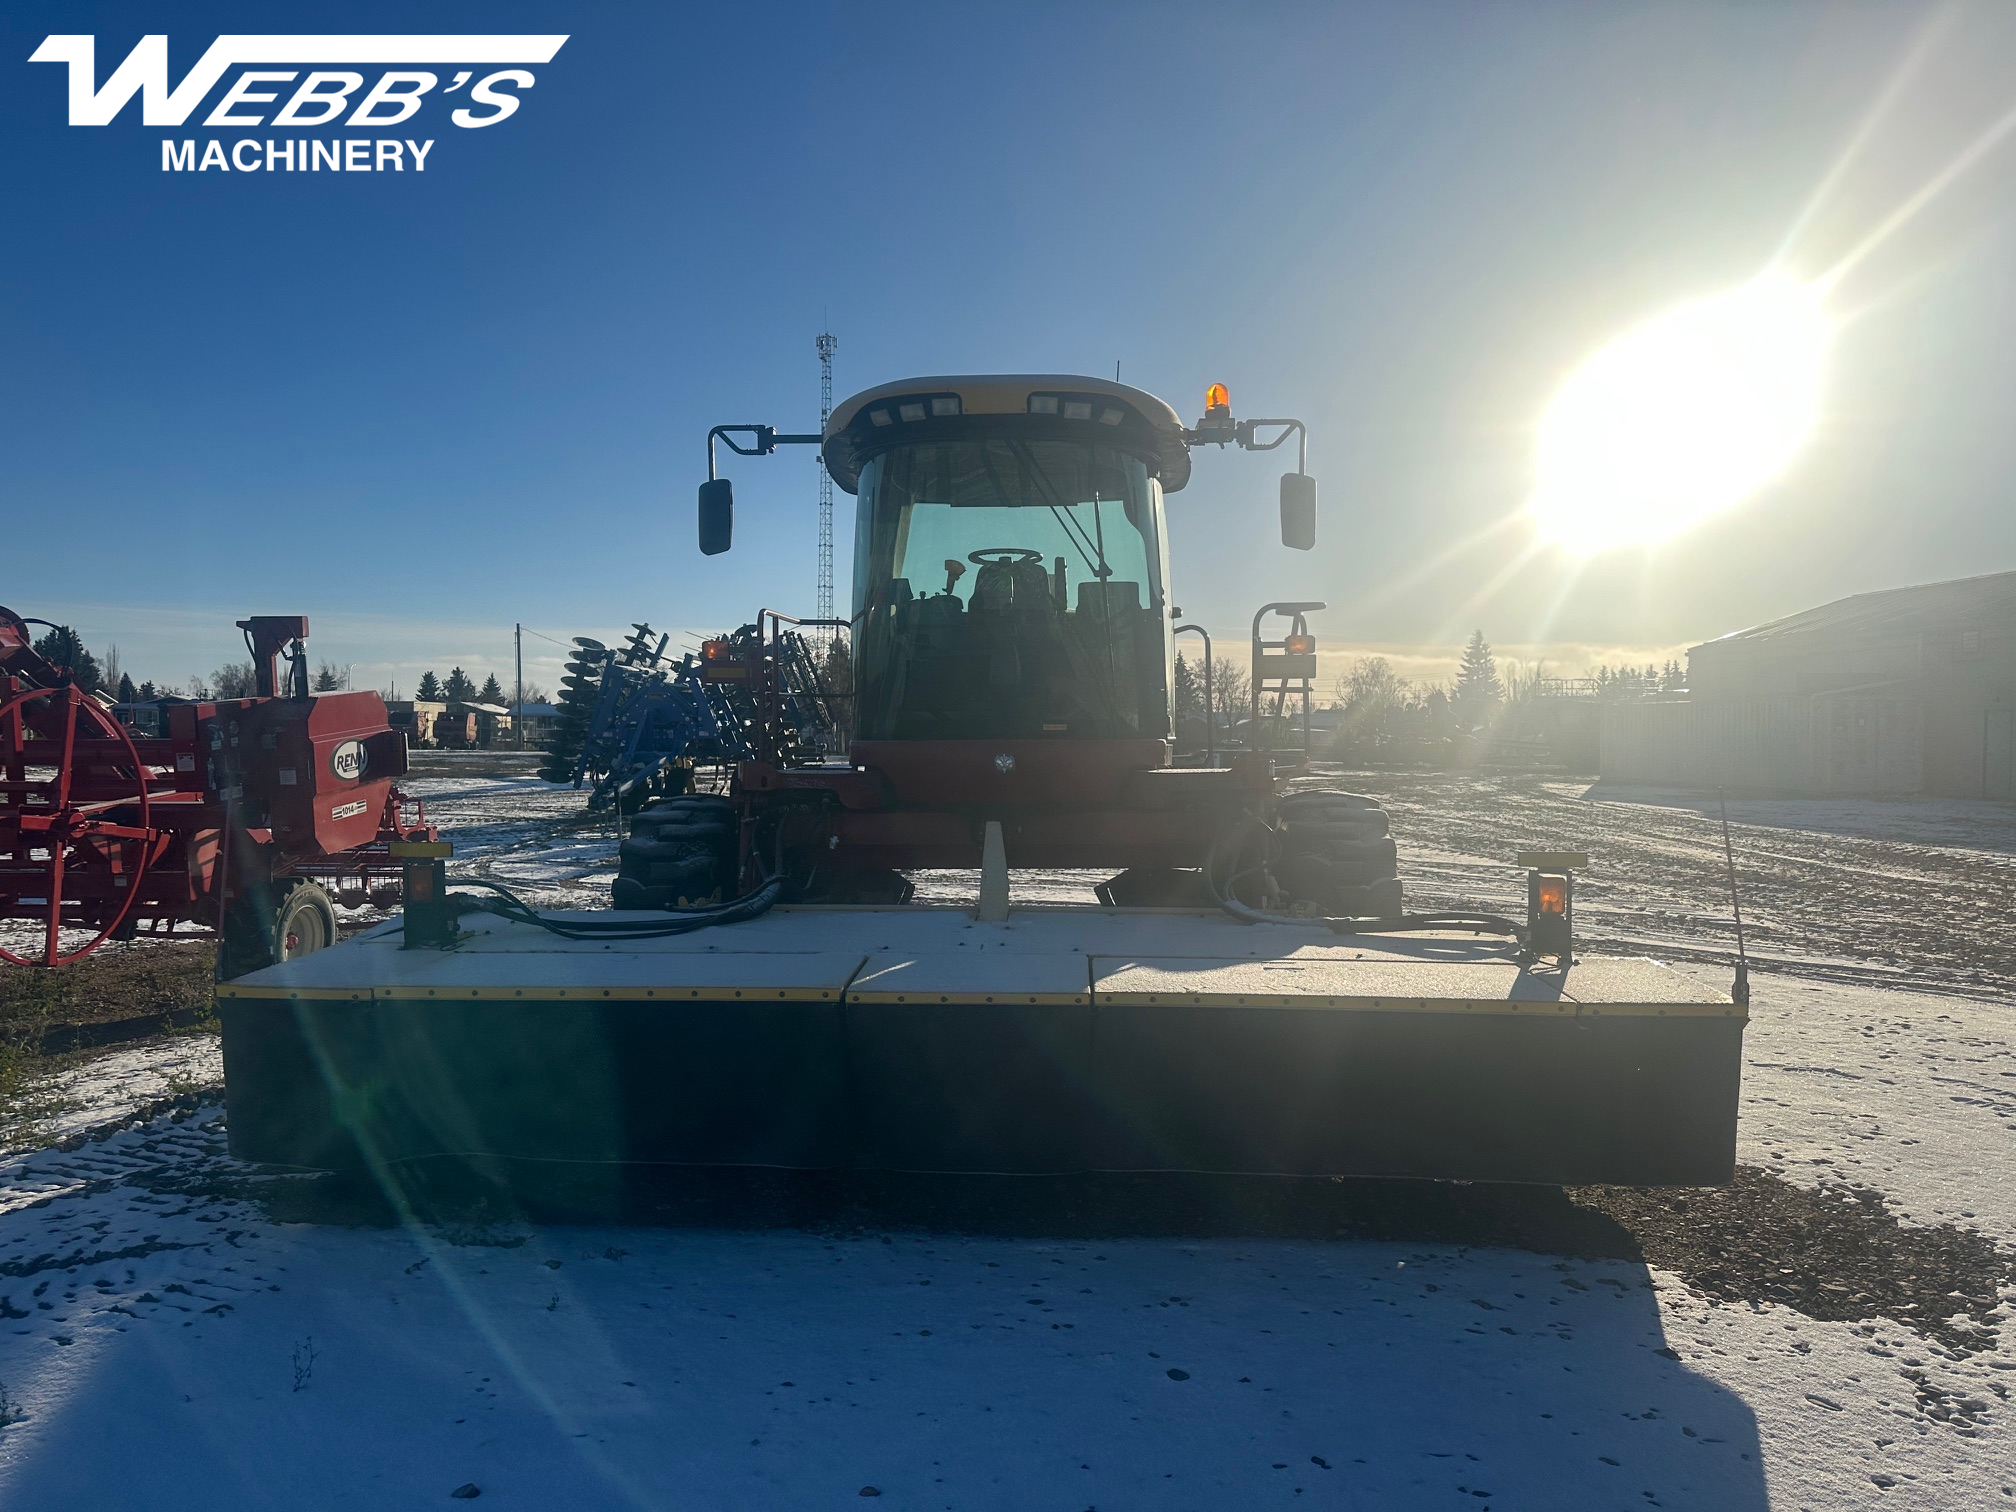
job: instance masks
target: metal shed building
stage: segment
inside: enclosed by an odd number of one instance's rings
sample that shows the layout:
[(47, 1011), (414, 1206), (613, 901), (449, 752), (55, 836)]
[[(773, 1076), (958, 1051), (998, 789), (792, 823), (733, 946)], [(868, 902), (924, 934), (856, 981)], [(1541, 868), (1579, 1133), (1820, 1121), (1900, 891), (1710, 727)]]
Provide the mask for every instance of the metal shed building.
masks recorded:
[(1687, 697), (1611, 706), (1604, 716), (1602, 773), (1611, 780), (1807, 793), (1912, 792), (1971, 798), (2016, 799), (2016, 571), (1856, 595), (1691, 648)]

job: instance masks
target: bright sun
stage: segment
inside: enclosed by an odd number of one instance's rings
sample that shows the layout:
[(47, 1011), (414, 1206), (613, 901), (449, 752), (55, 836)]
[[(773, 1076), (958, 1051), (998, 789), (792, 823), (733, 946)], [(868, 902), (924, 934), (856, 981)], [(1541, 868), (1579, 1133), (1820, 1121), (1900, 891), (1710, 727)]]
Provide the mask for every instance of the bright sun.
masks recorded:
[(1821, 371), (1832, 331), (1815, 288), (1774, 272), (1732, 290), (1684, 304), (1605, 345), (1568, 379), (1549, 404), (1539, 426), (1535, 490), (1528, 507), (1544, 538), (1584, 555), (1618, 546), (1659, 542), (1742, 500), (1783, 471), (1812, 431), (1818, 410)]

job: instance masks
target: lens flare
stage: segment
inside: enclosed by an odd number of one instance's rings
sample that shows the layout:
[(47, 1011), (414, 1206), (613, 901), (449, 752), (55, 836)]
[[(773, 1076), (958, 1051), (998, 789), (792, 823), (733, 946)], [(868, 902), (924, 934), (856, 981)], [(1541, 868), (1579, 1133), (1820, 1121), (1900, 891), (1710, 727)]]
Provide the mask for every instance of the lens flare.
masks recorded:
[(1535, 488), (1527, 507), (1543, 538), (1584, 556), (1615, 547), (1660, 542), (1739, 502), (1782, 474), (1807, 440), (1817, 420), (1822, 372), (1832, 332), (1817, 287), (1771, 272), (1735, 289), (1684, 304), (1609, 343), (1568, 378), (1546, 409), (1539, 426)]

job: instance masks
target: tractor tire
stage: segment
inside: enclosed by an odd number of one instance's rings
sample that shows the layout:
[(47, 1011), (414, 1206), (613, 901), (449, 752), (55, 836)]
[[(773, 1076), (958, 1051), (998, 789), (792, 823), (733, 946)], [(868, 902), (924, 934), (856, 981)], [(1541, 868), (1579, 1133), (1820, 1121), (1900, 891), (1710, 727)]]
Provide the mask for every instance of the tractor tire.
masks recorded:
[(1361, 838), (1354, 834), (1313, 836), (1298, 830), (1290, 830), (1284, 838), (1283, 850), (1286, 855), (1319, 857), (1337, 864), (1370, 866), (1378, 877), (1392, 874), (1398, 858), (1395, 843), (1390, 836), (1375, 839)]
[(718, 904), (733, 894), (739, 841), (739, 817), (732, 802), (716, 795), (679, 795), (651, 801), (632, 817), (630, 835), (619, 844), (619, 875), (612, 884), (612, 900), (617, 908), (662, 910)]
[(661, 912), (720, 904), (723, 900), (719, 890), (706, 896), (695, 896), (681, 892), (676, 886), (646, 883), (634, 877), (620, 876), (612, 884), (612, 906), (621, 910)]
[(649, 816), (658, 822), (704, 822), (731, 828), (739, 821), (734, 804), (726, 798), (708, 794), (679, 794), (652, 799), (639, 814), (639, 819)]
[(1291, 854), (1281, 859), (1272, 867), (1277, 880), (1291, 897), (1320, 903), (1336, 888), (1368, 885), (1394, 877), (1395, 869), (1391, 862), (1364, 861), (1352, 862), (1321, 855)]
[(642, 865), (680, 861), (699, 852), (712, 854), (720, 832), (704, 836), (668, 838), (637, 832), (619, 843), (619, 858), (625, 870), (632, 869), (631, 864)]
[(640, 868), (633, 866), (624, 873), (654, 886), (669, 885), (690, 896), (719, 893), (723, 884), (723, 867), (719, 857), (706, 853), (693, 853), (677, 860), (648, 863)]
[(1283, 819), (1320, 816), (1329, 817), (1342, 813), (1381, 814), (1385, 812), (1377, 800), (1370, 796), (1330, 790), (1305, 790), (1284, 796), (1277, 805), (1277, 811)]
[(660, 821), (657, 815), (645, 814), (637, 816), (637, 822), (632, 825), (632, 835), (642, 841), (670, 844), (711, 846), (733, 840), (736, 825), (698, 821), (676, 816)]
[(272, 965), (299, 958), (337, 942), (338, 932), (334, 907), (327, 893), (316, 883), (291, 878), (237, 900), (226, 914), (217, 960), (217, 980), (229, 980)]
[(1280, 858), (1273, 867), (1277, 880), (1294, 903), (1312, 906), (1331, 917), (1396, 917), (1403, 913), (1401, 884), (1397, 872), (1397, 853), (1387, 813), (1371, 797), (1343, 792), (1309, 791), (1284, 797), (1277, 810), (1282, 840)]
[(1119, 908), (1157, 908), (1210, 909), (1215, 906), (1202, 872), (1198, 870), (1157, 867), (1129, 868), (1095, 886), (1095, 895), (1103, 906)]
[(671, 906), (669, 889), (651, 887), (634, 877), (619, 875), (612, 883), (612, 906), (617, 910), (660, 911)]
[(1305, 815), (1288, 816), (1282, 820), (1282, 831), (1287, 837), (1307, 836), (1325, 843), (1334, 840), (1374, 840), (1390, 834), (1390, 822), (1384, 811), (1349, 811), (1354, 817), (1312, 817)]

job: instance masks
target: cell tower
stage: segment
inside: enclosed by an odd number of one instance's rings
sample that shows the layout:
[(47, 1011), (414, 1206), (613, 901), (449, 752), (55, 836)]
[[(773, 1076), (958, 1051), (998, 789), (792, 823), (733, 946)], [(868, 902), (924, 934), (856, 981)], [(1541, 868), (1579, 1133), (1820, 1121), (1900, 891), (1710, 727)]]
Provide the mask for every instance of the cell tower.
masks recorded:
[[(818, 547), (818, 574), (815, 617), (822, 620), (834, 618), (834, 575), (833, 484), (823, 458), (823, 447), (819, 465)], [(833, 408), (832, 360), (837, 347), (837, 338), (830, 333), (820, 333), (815, 342), (821, 366), (821, 395), (820, 422), (822, 435)], [(830, 638), (831, 628), (821, 628), (821, 639)]]

